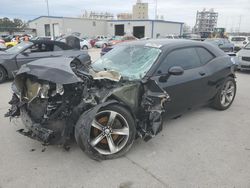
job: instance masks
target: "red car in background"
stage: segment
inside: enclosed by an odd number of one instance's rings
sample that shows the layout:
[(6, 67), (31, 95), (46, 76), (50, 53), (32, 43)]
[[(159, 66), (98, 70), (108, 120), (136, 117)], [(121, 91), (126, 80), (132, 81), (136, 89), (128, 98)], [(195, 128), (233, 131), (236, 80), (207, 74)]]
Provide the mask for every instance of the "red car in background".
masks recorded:
[(0, 38), (0, 43), (5, 44), (5, 41), (4, 40)]
[(109, 43), (110, 47), (111, 46), (115, 45), (119, 43), (131, 41), (138, 40), (137, 38), (131, 35), (127, 35), (123, 36), (117, 36), (112, 39)]
[(132, 41), (138, 40), (140, 40), (135, 37), (131, 35), (126, 35), (124, 36), (116, 36), (109, 41), (111, 42), (109, 42), (107, 47), (103, 48), (102, 47), (101, 56), (102, 56), (106, 54), (108, 52), (113, 49), (113, 46), (120, 43)]
[(96, 42), (100, 40), (104, 40), (108, 38), (107, 37), (100, 35), (98, 36), (96, 36), (96, 38), (89, 40), (89, 44), (90, 43), (92, 47), (94, 47)]

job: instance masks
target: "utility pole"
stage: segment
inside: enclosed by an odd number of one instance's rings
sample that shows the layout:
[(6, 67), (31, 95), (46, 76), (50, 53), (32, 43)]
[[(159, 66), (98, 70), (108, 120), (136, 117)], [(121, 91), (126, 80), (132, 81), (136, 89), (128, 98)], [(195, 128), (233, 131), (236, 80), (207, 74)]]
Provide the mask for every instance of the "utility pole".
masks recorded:
[(158, 0), (155, 0), (155, 20), (157, 20), (157, 19), (158, 15), (157, 17), (158, 11)]
[(47, 13), (49, 17), (50, 15), (49, 8), (49, 4), (48, 0), (45, 0), (47, 5)]
[(242, 15), (240, 15), (239, 20), (239, 31), (238, 32), (240, 33), (241, 22), (242, 20)]

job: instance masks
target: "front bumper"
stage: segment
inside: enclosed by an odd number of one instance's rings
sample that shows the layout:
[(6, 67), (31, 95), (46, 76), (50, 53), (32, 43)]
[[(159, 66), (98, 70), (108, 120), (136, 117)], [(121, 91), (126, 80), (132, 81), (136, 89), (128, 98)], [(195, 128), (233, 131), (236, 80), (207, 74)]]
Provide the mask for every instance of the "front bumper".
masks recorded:
[(238, 67), (238, 69), (243, 70), (250, 70), (250, 61), (246, 61), (240, 60)]
[(24, 135), (36, 140), (43, 142), (48, 144), (55, 136), (55, 135), (54, 131), (48, 129), (43, 127), (42, 126), (41, 124), (33, 122), (32, 120), (25, 109), (23, 108), (21, 108), (20, 111), (20, 116), (23, 122), (23, 123), (28, 130), (28, 132), (20, 131), (19, 132)]

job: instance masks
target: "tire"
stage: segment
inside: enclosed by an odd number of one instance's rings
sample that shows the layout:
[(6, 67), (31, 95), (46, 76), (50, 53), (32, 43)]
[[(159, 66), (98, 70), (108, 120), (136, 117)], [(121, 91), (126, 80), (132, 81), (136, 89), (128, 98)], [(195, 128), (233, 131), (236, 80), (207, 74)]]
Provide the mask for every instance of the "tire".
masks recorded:
[(102, 47), (102, 48), (106, 48), (107, 46), (107, 44), (105, 42)]
[(0, 65), (0, 83), (2, 83), (6, 81), (7, 75), (6, 70), (2, 67)]
[(82, 48), (82, 50), (88, 50), (88, 48), (85, 44)]
[(222, 86), (219, 90), (215, 97), (214, 101), (213, 102), (212, 107), (218, 110), (222, 110), (221, 111), (228, 109), (232, 104), (235, 98), (237, 89), (236, 82), (234, 78), (232, 77), (228, 77), (224, 82)]
[[(131, 147), (135, 139), (136, 133), (135, 121), (130, 112), (123, 107), (118, 105), (111, 105), (106, 107), (99, 110), (95, 117), (95, 121), (90, 125), (82, 126), (82, 122), (85, 120), (81, 117), (78, 122), (75, 129), (75, 135), (76, 141), (82, 150), (91, 158), (95, 160), (105, 160), (117, 158), (123, 156)], [(117, 134), (114, 132), (117, 131)]]

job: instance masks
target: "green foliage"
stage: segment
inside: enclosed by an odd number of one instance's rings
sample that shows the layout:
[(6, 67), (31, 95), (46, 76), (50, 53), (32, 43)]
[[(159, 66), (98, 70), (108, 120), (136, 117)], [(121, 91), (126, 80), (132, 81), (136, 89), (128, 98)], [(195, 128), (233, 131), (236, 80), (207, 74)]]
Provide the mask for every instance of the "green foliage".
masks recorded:
[(18, 31), (24, 28), (25, 26), (24, 22), (20, 19), (16, 18), (12, 20), (6, 17), (2, 18), (0, 18), (0, 32), (4, 32), (6, 31), (10, 33), (15, 32), (13, 31)]

